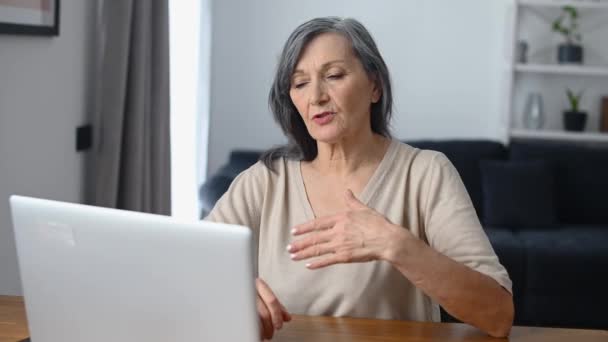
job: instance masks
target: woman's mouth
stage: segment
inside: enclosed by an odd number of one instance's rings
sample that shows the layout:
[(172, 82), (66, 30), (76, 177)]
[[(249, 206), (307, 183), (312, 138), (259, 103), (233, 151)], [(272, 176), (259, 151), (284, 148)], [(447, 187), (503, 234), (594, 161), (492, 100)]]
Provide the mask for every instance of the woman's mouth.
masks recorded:
[(325, 125), (329, 123), (334, 119), (335, 113), (333, 112), (323, 112), (313, 116), (313, 121), (319, 125)]

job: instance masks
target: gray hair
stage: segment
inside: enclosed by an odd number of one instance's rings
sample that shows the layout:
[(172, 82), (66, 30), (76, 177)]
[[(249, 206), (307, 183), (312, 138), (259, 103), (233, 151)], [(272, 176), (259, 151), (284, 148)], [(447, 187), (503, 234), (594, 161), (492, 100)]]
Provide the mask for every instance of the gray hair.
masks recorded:
[(303, 50), (312, 39), (321, 34), (332, 32), (341, 34), (350, 41), (355, 56), (359, 59), (368, 75), (374, 78), (381, 89), (381, 96), (378, 102), (372, 104), (370, 122), (372, 131), (386, 137), (391, 137), (389, 125), (392, 111), (392, 97), (390, 77), (387, 67), (371, 35), (361, 23), (351, 18), (324, 17), (313, 19), (302, 24), (293, 31), (286, 42), (281, 53), (273, 83), (269, 95), (269, 104), (275, 120), (279, 125), (288, 139), (288, 144), (265, 152), (260, 158), (269, 169), (273, 170), (272, 164), (274, 160), (284, 157), (290, 159), (310, 161), (317, 157), (317, 143), (308, 132), (305, 124), (293, 103), (290, 96), (291, 79), (297, 63)]

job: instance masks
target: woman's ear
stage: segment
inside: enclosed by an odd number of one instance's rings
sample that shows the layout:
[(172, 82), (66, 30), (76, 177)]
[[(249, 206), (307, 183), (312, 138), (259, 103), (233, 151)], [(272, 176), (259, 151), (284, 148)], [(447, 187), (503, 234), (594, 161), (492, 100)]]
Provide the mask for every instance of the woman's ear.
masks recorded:
[(374, 104), (378, 102), (380, 100), (382, 93), (382, 89), (378, 78), (375, 74), (372, 79), (373, 85), (372, 91), (372, 95), (371, 99)]

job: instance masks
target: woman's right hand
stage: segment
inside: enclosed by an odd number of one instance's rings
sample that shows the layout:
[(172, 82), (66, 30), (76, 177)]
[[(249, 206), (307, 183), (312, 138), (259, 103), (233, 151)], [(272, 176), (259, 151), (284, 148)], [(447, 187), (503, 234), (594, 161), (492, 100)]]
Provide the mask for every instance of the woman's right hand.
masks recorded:
[(279, 301), (270, 288), (261, 278), (257, 278), (256, 283), (257, 297), (256, 304), (261, 323), (260, 325), (261, 335), (261, 339), (272, 339), (275, 330), (280, 330), (282, 327), (284, 322), (288, 322), (291, 320), (291, 316), (283, 305)]

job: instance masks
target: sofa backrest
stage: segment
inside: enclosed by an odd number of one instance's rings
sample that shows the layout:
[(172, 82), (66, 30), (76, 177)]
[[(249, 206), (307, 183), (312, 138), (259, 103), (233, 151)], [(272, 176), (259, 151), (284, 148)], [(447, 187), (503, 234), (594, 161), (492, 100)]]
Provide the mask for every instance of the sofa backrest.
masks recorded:
[(532, 141), (513, 141), (510, 146), (510, 160), (541, 160), (548, 161), (553, 167), (555, 181), (557, 216), (560, 223), (581, 224), (608, 224), (608, 145), (586, 145), (567, 143)]
[[(480, 171), (480, 160), (542, 160), (550, 162), (554, 169), (555, 175), (557, 216), (560, 223), (581, 224), (608, 224), (608, 145), (596, 145), (590, 146), (551, 142), (513, 141), (508, 150), (499, 142), (484, 140), (437, 140), (404, 141), (417, 148), (434, 150), (444, 153), (456, 167), (469, 193), (479, 217), (483, 217), (482, 185)], [(220, 169), (201, 189), (201, 196), (204, 200), (206, 210), (210, 210), (216, 201), (227, 188), (234, 177), (257, 161), (262, 151), (235, 150), (230, 155), (229, 162)]]
[(458, 171), (463, 182), (470, 196), (479, 218), (483, 217), (483, 209), (482, 186), (480, 168), (480, 161), (485, 160), (506, 160), (508, 154), (506, 148), (499, 142), (487, 140), (442, 140), (438, 141), (426, 140), (418, 141), (404, 141), (410, 145), (422, 149), (427, 149), (442, 152), (448, 158)]
[(230, 153), (229, 162), (223, 166), (217, 173), (234, 178), (243, 171), (253, 165), (257, 162), (262, 153), (261, 151), (251, 150), (235, 150)]
[[(469, 194), (479, 217), (482, 217), (482, 194), (480, 168), (480, 160), (503, 160), (507, 158), (507, 151), (501, 143), (487, 140), (443, 140), (439, 141), (427, 140), (403, 141), (417, 148), (434, 150), (444, 153), (458, 171)], [(257, 162), (262, 151), (244, 150), (233, 150), (230, 155), (228, 163), (223, 166), (214, 177), (212, 181), (215, 185), (208, 184), (201, 189), (201, 195), (206, 210), (210, 210), (216, 201), (227, 188), (230, 182), (227, 180), (235, 178), (241, 172)]]

